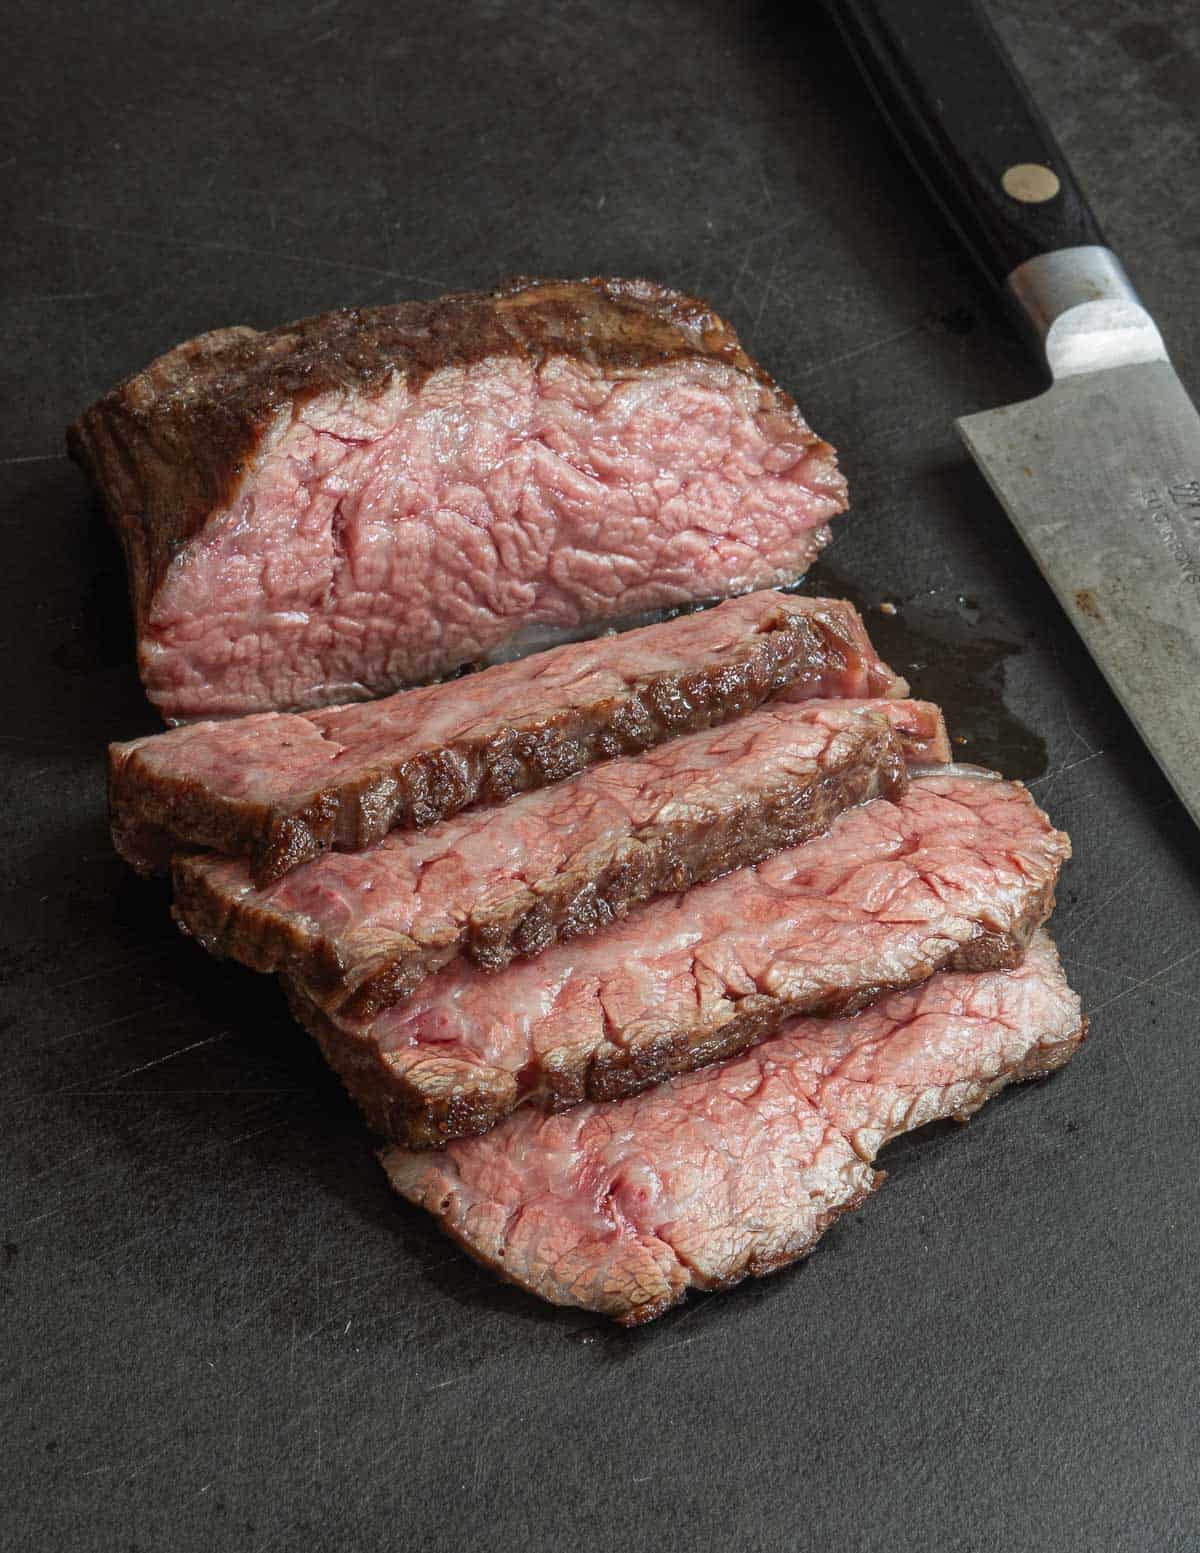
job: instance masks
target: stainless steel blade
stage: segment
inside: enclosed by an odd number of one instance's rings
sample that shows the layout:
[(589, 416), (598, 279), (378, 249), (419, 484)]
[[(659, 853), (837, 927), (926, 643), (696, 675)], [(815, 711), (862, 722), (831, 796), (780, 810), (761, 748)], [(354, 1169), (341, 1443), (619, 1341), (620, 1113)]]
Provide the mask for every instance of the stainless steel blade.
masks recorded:
[(1045, 346), (1056, 381), (1047, 392), (1033, 400), (967, 417), (956, 424), (965, 442), (1107, 679), (1193, 817), (1200, 823), (1200, 416), (1167, 359), (1149, 315), (1127, 303), (1102, 302), (1069, 309), (1050, 329)]

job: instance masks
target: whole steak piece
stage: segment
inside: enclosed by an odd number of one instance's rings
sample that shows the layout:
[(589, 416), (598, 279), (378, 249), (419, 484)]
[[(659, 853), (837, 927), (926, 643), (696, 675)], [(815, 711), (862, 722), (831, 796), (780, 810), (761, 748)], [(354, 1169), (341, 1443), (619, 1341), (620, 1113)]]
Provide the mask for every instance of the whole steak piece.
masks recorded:
[[(141, 872), (165, 867), (174, 851), (196, 845), (251, 858), (255, 883), (263, 886), (327, 849), (360, 851), (396, 829), (421, 828), (477, 803), (494, 803), (557, 782), (601, 760), (644, 752), (675, 737), (731, 721), (769, 700), (897, 698), (907, 687), (875, 654), (858, 613), (844, 601), (796, 598), (764, 590), (688, 616), (595, 640), (568, 644), (452, 681), (406, 691), (384, 699), (302, 714), (264, 713), (223, 722), (203, 722), (109, 747), (109, 802), (114, 846)], [(945, 730), (920, 712), (904, 733), (907, 756), (927, 762), (945, 758)]]
[(559, 1116), (524, 1110), (484, 1137), (451, 1143), (443, 1152), (384, 1151), (383, 1164), (397, 1192), (434, 1214), (443, 1229), (486, 1267), (553, 1303), (597, 1311), (628, 1325), (649, 1321), (683, 1299), (689, 1289), (725, 1289), (747, 1276), (767, 1274), (808, 1253), (831, 1223), (874, 1191), (883, 1176), (870, 1165), (888, 1139), (941, 1118), (966, 1118), (1006, 1085), (1053, 1071), (1069, 1060), (1084, 1037), (1085, 1023), (1047, 935), (1038, 933), (1020, 969), (979, 974), (942, 974), (846, 1020), (797, 1019), (760, 1046), (730, 1061), (612, 1104), (588, 1103)]
[(346, 309), (266, 331), (226, 328), (181, 344), (95, 403), (68, 432), (68, 449), (95, 482), (126, 550), (141, 673), (149, 697), (169, 722), (342, 703), (434, 679), (466, 663), (501, 659), (673, 607), (791, 581), (806, 571), (846, 498), (833, 453), (705, 303), (641, 280), (517, 281), (495, 290), (367, 309)]
[(492, 975), (461, 959), (424, 980), (406, 1001), (361, 1021), (325, 1011), (320, 989), (285, 976), (292, 1006), (377, 1131), (413, 1148), (489, 1130), (521, 1104), (557, 1111), (587, 1100), (613, 1100), (735, 1054), (771, 1035), (793, 1015), (846, 1015), (943, 970), (980, 971), (1017, 966), (1032, 935), (1051, 913), (1058, 873), (1071, 848), (1019, 784), (950, 766), (944, 775), (912, 773), (907, 792), (895, 802), (882, 798), (841, 813), (825, 834), (723, 878), (647, 902), (601, 933), (560, 944)]

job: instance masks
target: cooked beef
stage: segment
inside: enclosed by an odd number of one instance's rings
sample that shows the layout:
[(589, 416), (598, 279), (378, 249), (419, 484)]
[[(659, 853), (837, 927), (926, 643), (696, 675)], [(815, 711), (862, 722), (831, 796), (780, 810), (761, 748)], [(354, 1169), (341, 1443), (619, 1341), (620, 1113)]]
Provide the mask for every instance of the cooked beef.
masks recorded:
[(869, 1165), (889, 1138), (943, 1117), (965, 1118), (1008, 1083), (1049, 1073), (1070, 1059), (1083, 1037), (1085, 1024), (1047, 937), (1039, 933), (1020, 969), (976, 975), (944, 974), (847, 1020), (798, 1019), (759, 1047), (732, 1060), (610, 1105), (588, 1103), (557, 1117), (525, 1109), (483, 1138), (455, 1142), (436, 1154), (385, 1150), (383, 1162), (396, 1191), (434, 1214), (443, 1229), (484, 1265), (552, 1303), (598, 1311), (630, 1326), (653, 1319), (683, 1298), (689, 1288), (725, 1289), (748, 1275), (765, 1275), (809, 1252), (835, 1217), (860, 1203), (884, 1177)]
[(396, 831), (364, 853), (327, 853), (261, 890), (253, 886), (247, 861), (206, 854), (179, 857), (173, 870), (177, 920), (211, 952), (231, 956), (259, 971), (289, 970), (319, 990), (324, 1006), (362, 1018), (402, 999), (429, 974), (463, 953), (491, 970), (622, 918), (636, 903), (707, 880), (818, 835), (848, 806), (904, 791), (903, 746), (875, 707), (901, 708), (901, 725), (928, 720), (908, 703), (874, 701), (767, 706), (729, 725), (677, 739), (640, 757), (604, 762), (552, 787), (524, 794), (495, 809), (473, 809), (418, 832)]
[(819, 700), (807, 702), (812, 709), (853, 704), (863, 711), (875, 711), (886, 717), (900, 743), (906, 766), (913, 768), (944, 766), (951, 761), (952, 751), (946, 724), (940, 708), (929, 702), (909, 699), (863, 699), (852, 702), (847, 698), (838, 702)]
[(603, 933), (557, 946), (492, 976), (460, 960), (429, 978), (404, 1002), (365, 1022), (329, 1015), (320, 1007), (321, 990), (287, 980), (292, 1005), (377, 1131), (411, 1147), (484, 1132), (524, 1101), (550, 1110), (630, 1094), (679, 1072), (707, 1065), (764, 1038), (793, 1014), (846, 1014), (944, 969), (979, 970), (1018, 965), (1031, 932), (1051, 913), (1056, 875), (1070, 848), (1019, 784), (961, 770), (914, 779), (900, 803), (880, 799), (840, 815), (825, 835), (709, 884), (646, 903)]
[(706, 304), (641, 280), (519, 281), (494, 291), (327, 314), (260, 333), (244, 327), (217, 330), (177, 347), (95, 403), (68, 432), (69, 452), (91, 474), (126, 549), (141, 672), (149, 697), (169, 721), (328, 705), (387, 693), (481, 659), (504, 657), (665, 608), (791, 581), (806, 571), (846, 498), (833, 453)]
[(597, 761), (646, 750), (676, 735), (723, 723), (774, 697), (789, 699), (899, 696), (908, 688), (873, 652), (859, 616), (849, 604), (761, 592), (695, 615), (605, 639), (566, 646), (441, 685), (414, 690), (368, 705), (357, 704), (305, 715), (267, 714), (182, 728), (111, 747), (109, 792), (114, 844), (124, 857), (143, 871), (162, 867), (179, 846), (204, 846), (253, 859), (256, 883), (265, 884), (329, 847), (361, 850), (397, 827), (426, 825), (474, 803), (496, 801), (558, 780)]

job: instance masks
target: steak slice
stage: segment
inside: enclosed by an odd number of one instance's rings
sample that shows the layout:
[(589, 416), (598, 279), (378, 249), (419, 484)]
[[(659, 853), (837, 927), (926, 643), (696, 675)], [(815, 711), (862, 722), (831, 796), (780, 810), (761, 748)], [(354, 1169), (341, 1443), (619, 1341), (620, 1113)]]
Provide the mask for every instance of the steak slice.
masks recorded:
[(688, 892), (650, 901), (601, 934), (558, 946), (493, 976), (461, 961), (428, 978), (406, 1001), (366, 1021), (327, 1014), (318, 989), (285, 977), (294, 1012), (314, 1035), (376, 1131), (413, 1148), (486, 1131), (523, 1102), (554, 1111), (589, 1099), (610, 1100), (732, 1055), (769, 1035), (792, 1015), (845, 1015), (945, 969), (974, 971), (1018, 965), (1032, 932), (1050, 915), (1058, 870), (1071, 849), (1020, 784), (958, 770), (914, 779), (899, 803), (881, 799), (842, 814), (824, 836)]
[(202, 846), (253, 859), (256, 883), (265, 884), (329, 847), (359, 851), (395, 828), (426, 825), (475, 803), (495, 801), (559, 780), (599, 760), (644, 751), (676, 735), (727, 722), (772, 698), (860, 698), (904, 695), (908, 687), (874, 653), (858, 613), (844, 601), (794, 598), (767, 591), (728, 602), (716, 608), (614, 637), (567, 646), (447, 683), (308, 715), (266, 714), (223, 723), (200, 724), (111, 746), (109, 796), (114, 844), (120, 854), (143, 872), (162, 867), (179, 847)]
[(869, 1165), (889, 1138), (940, 1118), (964, 1119), (1007, 1084), (1051, 1072), (1069, 1060), (1084, 1037), (1085, 1023), (1046, 934), (1038, 933), (1021, 968), (977, 975), (943, 974), (846, 1020), (797, 1019), (753, 1051), (612, 1105), (587, 1103), (561, 1116), (523, 1110), (485, 1137), (459, 1141), (434, 1154), (387, 1148), (382, 1159), (394, 1189), (435, 1216), (442, 1228), (482, 1264), (551, 1303), (598, 1311), (630, 1326), (651, 1320), (683, 1299), (689, 1288), (726, 1289), (746, 1276), (767, 1274), (808, 1253), (835, 1218), (860, 1203), (884, 1177)]
[(705, 303), (642, 280), (517, 281), (496, 290), (326, 314), (265, 331), (225, 328), (181, 344), (96, 402), (67, 433), (69, 454), (91, 475), (125, 548), (137, 632), (139, 669), (150, 699), (170, 722), (319, 706), (385, 694), (479, 660), (502, 658), (680, 605), (793, 581), (805, 572), (846, 501), (834, 454)]
[(902, 743), (874, 707), (899, 708), (901, 726), (938, 720), (937, 709), (897, 701), (767, 706), (731, 724), (680, 738), (637, 758), (604, 762), (550, 788), (524, 794), (494, 809), (474, 809), (417, 832), (395, 831), (365, 853), (327, 853), (263, 889), (254, 887), (246, 861), (205, 854), (178, 857), (173, 868), (176, 919), (207, 948), (263, 972), (287, 969), (320, 990), (322, 1005), (361, 1018), (397, 1002), (432, 972), (464, 953), (490, 971), (621, 918), (637, 903), (758, 861), (822, 833), (843, 809), (879, 796), (899, 797), (906, 781)]

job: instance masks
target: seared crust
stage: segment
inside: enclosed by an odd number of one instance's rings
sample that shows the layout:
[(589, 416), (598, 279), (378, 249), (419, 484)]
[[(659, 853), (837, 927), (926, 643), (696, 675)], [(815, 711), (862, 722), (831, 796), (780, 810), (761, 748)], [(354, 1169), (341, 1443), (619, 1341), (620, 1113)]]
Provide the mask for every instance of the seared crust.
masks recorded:
[[(554, 356), (574, 357), (611, 374), (632, 373), (678, 359), (701, 358), (725, 364), (760, 381), (765, 397), (790, 413), (794, 403), (746, 356), (734, 331), (703, 302), (644, 280), (592, 278), (571, 281), (517, 278), (491, 291), (462, 293), (374, 308), (341, 309), (262, 332), (244, 326), (217, 330), (179, 345), (95, 402), (67, 432), (68, 453), (89, 475), (126, 549), (131, 596), (140, 632), (171, 561), (231, 498), (264, 437), (280, 418), (322, 394), (339, 391), (374, 397), (400, 376), (415, 390), (434, 372), (495, 356), (513, 356), (539, 363)], [(813, 450), (825, 445), (813, 434)]]
[(493, 971), (564, 940), (588, 934), (626, 916), (634, 906), (657, 895), (676, 892), (755, 863), (824, 833), (842, 811), (881, 796), (898, 802), (908, 784), (902, 749), (882, 715), (867, 714), (838, 762), (827, 767), (814, 782), (788, 771), (725, 806), (716, 805), (632, 833), (616, 847), (597, 848), (575, 859), (570, 870), (507, 893), (502, 903), (485, 912), (469, 912), (456, 933), (448, 930), (434, 939), (390, 936), (388, 944), (365, 961), (348, 964), (339, 949), (336, 932), (326, 934), (315, 920), (273, 910), (270, 902), (248, 901), (230, 893), (224, 870), (208, 868), (204, 856), (178, 857), (172, 869), (177, 923), (211, 953), (235, 959), (259, 972), (285, 971), (301, 979), (325, 1010), (364, 1021), (409, 995), (421, 980), (462, 954)]
[(325, 1058), (362, 1111), (369, 1125), (383, 1137), (406, 1141), (408, 1147), (423, 1149), (438, 1147), (453, 1138), (472, 1137), (488, 1131), (515, 1109), (520, 1100), (516, 1078), (498, 1069), (432, 1056), (417, 1069), (405, 1069), (389, 1059), (363, 1028), (331, 1019), (295, 980), (286, 976), (281, 978), (293, 1016), (314, 1036)]
[[(154, 750), (153, 739), (109, 746), (109, 811), (114, 847), (140, 873), (161, 872), (180, 847), (207, 847), (231, 855), (250, 855), (256, 884), (262, 887), (333, 846), (359, 851), (398, 827), (427, 825), (474, 804), (495, 802), (560, 780), (600, 760), (643, 752), (671, 738), (733, 720), (804, 680), (815, 681), (864, 660), (865, 634), (851, 608), (836, 601), (803, 602), (780, 596), (738, 653), (700, 668), (645, 675), (623, 695), (505, 723), (503, 716), (477, 736), (430, 748), (407, 760), (387, 762), (314, 791), (293, 806), (224, 794), (200, 780), (161, 777), (142, 749)], [(867, 664), (870, 694), (902, 695), (905, 681)], [(472, 675), (472, 690), (478, 694), (509, 665)], [(291, 719), (278, 717), (282, 737)]]

